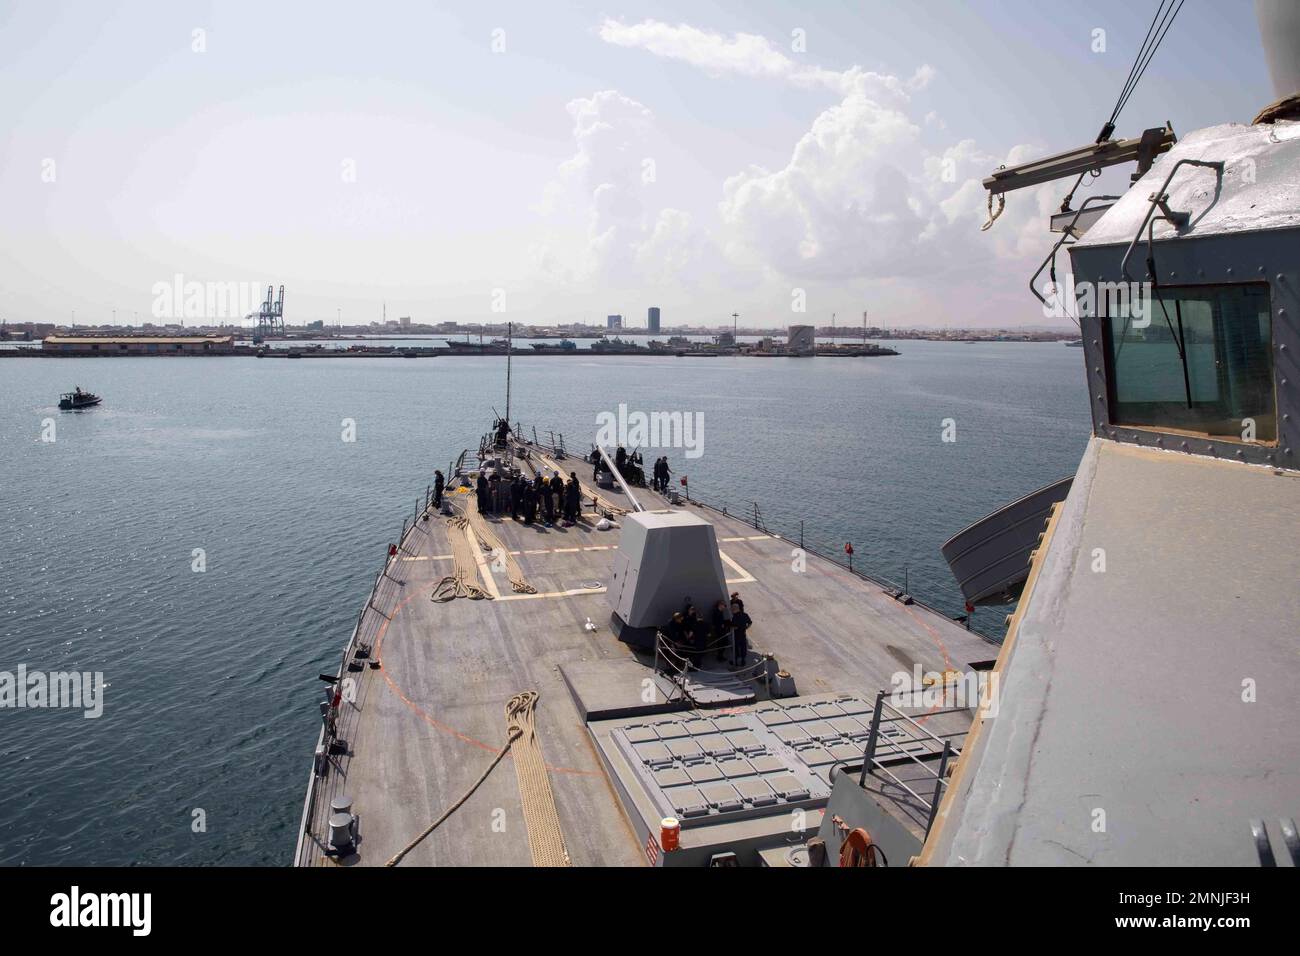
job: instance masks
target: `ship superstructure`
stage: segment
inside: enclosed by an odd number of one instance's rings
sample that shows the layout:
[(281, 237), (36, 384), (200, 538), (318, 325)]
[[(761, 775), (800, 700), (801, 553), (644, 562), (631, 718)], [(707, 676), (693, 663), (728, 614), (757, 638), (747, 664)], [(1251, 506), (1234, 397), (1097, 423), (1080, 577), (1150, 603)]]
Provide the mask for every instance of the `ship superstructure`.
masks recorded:
[(1300, 122), (1215, 126), (1184, 137), (1069, 250), (1077, 286), (1138, 291), (1080, 316), (1094, 432), (1068, 494), (1037, 527), (1041, 533), (996, 671), (1002, 696), (998, 717), (979, 722), (924, 856), (925, 862), (984, 864), (1255, 864), (1266, 857), (1284, 859), (1296, 851), (1293, 819), (1300, 811), (1300, 713), (1290, 689), (1300, 675), (1300, 430), (1300, 333)]
[(1009, 555), (1020, 549), (1025, 559), (1015, 587), (1019, 597), (995, 671), (1001, 696), (996, 718), (977, 719), (920, 860), (935, 865), (1300, 865), (1295, 818), (1300, 811), (1300, 709), (1291, 690), (1300, 673), (1300, 360), (1300, 56), (1300, 20), (1294, 6), (1263, 1), (1258, 7), (1280, 98), (1250, 123), (1215, 126), (1185, 135), (1068, 245), (1072, 276), (1060, 285), (1076, 301), (1094, 433), (1067, 493), (1023, 527), (1015, 505), (962, 532), (959, 578), (998, 591)]

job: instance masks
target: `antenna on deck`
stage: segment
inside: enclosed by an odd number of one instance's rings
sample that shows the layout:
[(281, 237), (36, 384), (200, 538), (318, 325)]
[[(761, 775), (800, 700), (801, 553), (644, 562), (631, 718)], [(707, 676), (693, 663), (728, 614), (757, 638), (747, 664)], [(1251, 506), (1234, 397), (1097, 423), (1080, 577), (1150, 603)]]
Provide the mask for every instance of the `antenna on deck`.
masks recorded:
[(513, 323), (509, 322), (507, 328), (507, 383), (505, 411), (505, 420), (508, 424), (510, 420), (510, 401), (511, 379), (512, 334)]

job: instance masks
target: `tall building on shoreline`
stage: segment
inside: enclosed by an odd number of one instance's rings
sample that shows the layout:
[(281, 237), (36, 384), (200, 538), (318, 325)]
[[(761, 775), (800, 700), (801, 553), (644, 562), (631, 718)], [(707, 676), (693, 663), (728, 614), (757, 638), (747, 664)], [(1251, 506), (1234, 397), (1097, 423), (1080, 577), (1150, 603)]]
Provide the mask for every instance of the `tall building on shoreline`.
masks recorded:
[(607, 329), (610, 330), (621, 329), (623, 324), (622, 314), (607, 315)]
[(660, 328), (661, 316), (659, 307), (649, 307), (648, 312), (647, 325), (649, 333), (660, 333)]
[(812, 325), (790, 325), (788, 329), (787, 349), (797, 354), (813, 354), (815, 347), (815, 331)]

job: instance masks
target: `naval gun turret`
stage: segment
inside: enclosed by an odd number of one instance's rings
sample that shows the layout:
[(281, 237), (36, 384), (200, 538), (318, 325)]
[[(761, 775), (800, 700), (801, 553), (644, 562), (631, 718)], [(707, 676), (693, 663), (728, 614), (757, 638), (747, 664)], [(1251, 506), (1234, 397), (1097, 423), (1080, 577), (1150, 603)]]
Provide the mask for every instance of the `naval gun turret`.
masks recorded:
[(633, 494), (617, 465), (598, 444), (595, 450), (610, 476), (616, 481), (634, 509), (622, 517), (620, 540), (613, 562), (608, 592), (612, 611), (611, 628), (622, 642), (644, 649), (654, 648), (658, 631), (688, 600), (703, 609), (727, 599), (726, 583), (714, 525), (695, 513), (672, 509), (646, 510)]
[(638, 511), (623, 516), (618, 551), (614, 558), (609, 589), (613, 629), (622, 641), (643, 648), (653, 648), (656, 632), (688, 598), (700, 608), (710, 608), (718, 601), (727, 599), (726, 584), (714, 526), (698, 515), (688, 511), (667, 509), (652, 511)]

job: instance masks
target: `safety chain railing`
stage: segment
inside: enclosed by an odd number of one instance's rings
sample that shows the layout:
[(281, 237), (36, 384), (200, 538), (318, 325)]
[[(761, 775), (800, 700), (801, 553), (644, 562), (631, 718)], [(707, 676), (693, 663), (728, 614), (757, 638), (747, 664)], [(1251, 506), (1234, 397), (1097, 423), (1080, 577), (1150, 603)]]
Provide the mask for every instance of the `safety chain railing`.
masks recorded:
[[(656, 631), (654, 672), (664, 673), (685, 698), (695, 706), (696, 702), (689, 691), (689, 676), (694, 674), (710, 678), (719, 678), (745, 684), (762, 676), (769, 698), (771, 690), (771, 667), (772, 655), (759, 652), (759, 659), (756, 663), (732, 670), (713, 670), (700, 667), (696, 664), (660, 631)], [(698, 651), (691, 651), (702, 656), (732, 646), (731, 637), (726, 637), (706, 645)], [(670, 696), (669, 701), (676, 699)]]

